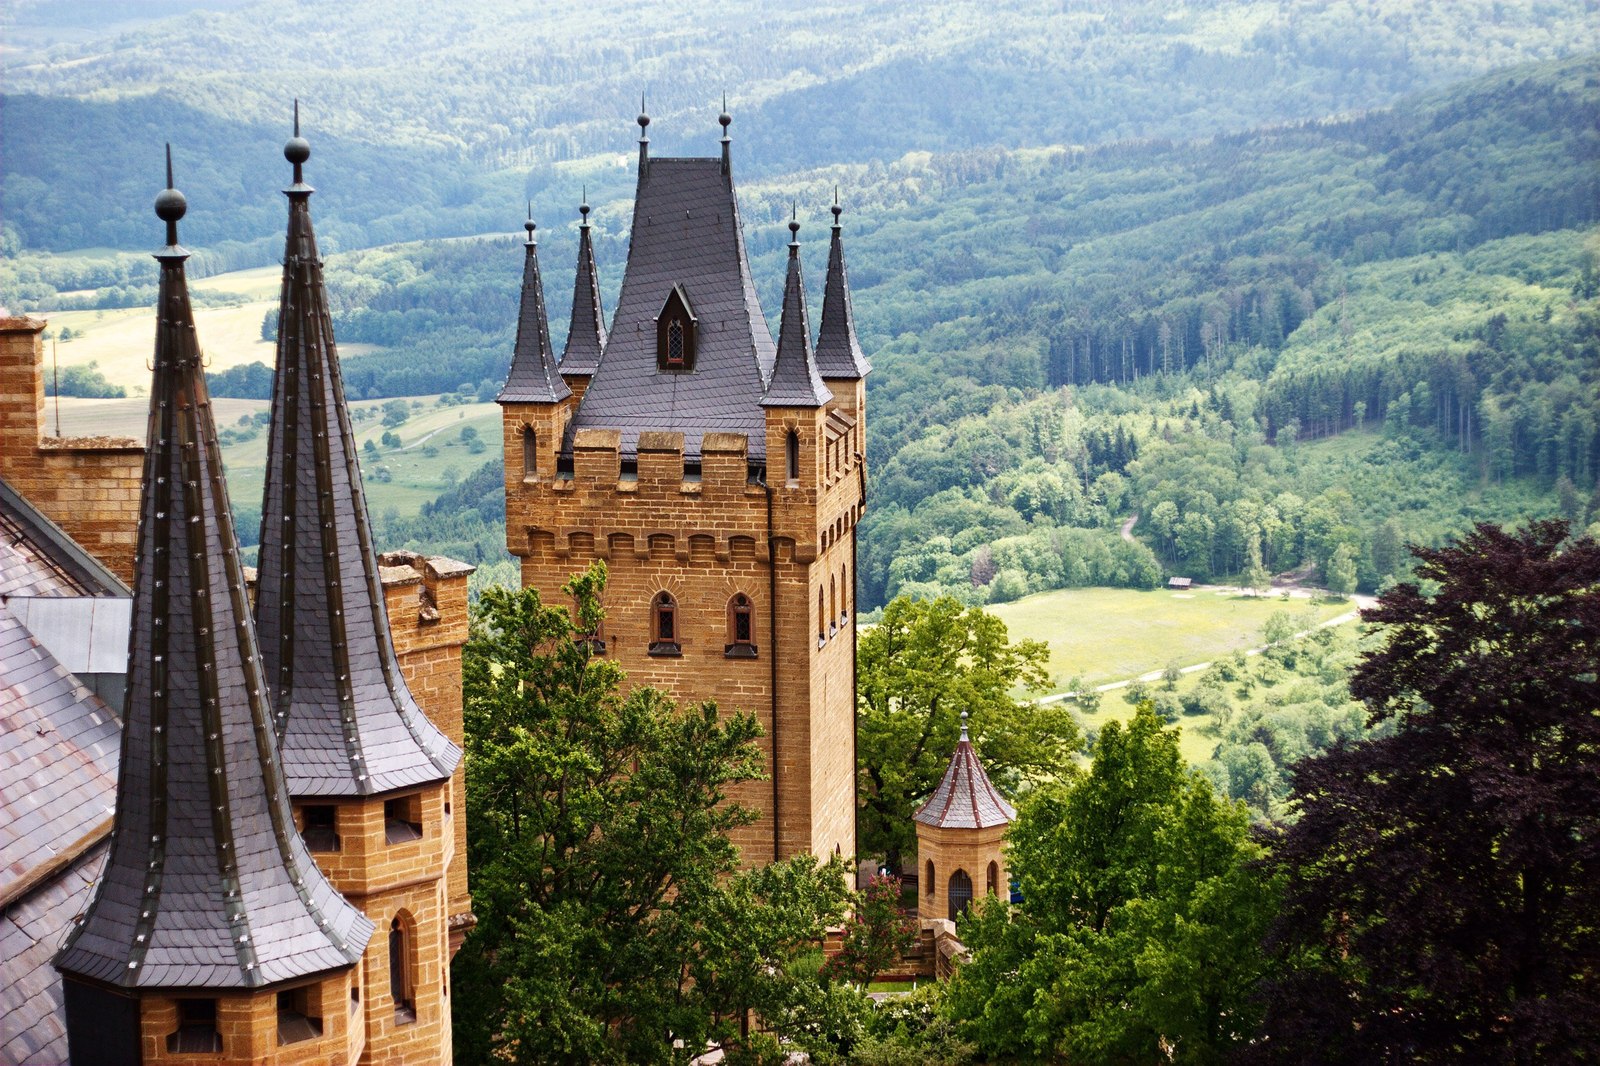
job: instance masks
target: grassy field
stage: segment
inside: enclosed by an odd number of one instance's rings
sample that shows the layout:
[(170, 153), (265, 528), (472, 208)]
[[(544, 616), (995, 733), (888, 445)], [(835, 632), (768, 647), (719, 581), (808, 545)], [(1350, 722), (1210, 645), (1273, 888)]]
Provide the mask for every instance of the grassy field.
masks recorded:
[[(438, 407), (434, 396), (405, 398), (415, 406), (409, 420), (394, 430), (403, 441), (400, 449), (381, 448), (377, 459), (363, 451), (361, 460), (368, 503), (375, 516), (392, 508), (405, 517), (413, 515), (451, 485), (451, 472), (462, 478), (496, 456), (501, 445), (501, 417), (498, 405), (491, 403)], [(148, 403), (147, 399), (97, 400), (66, 397), (59, 402), (63, 435), (113, 435), (143, 439), (147, 431)], [(237, 504), (258, 503), (262, 494), (267, 433), (263, 426), (253, 439), (224, 445), (223, 460), (228, 473), (230, 495)], [(239, 422), (267, 409), (267, 401), (215, 399), (214, 412), (219, 430), (240, 429)], [(358, 447), (370, 440), (377, 444), (386, 431), (379, 414), (386, 400), (351, 403), (352, 416), (370, 409), (374, 414), (354, 423)], [(460, 435), (466, 425), (476, 429), (487, 448), (474, 455)], [(46, 402), (46, 426), (54, 428), (55, 401)], [(383, 483), (376, 473), (381, 468), (388, 470), (392, 480)]]
[[(127, 388), (131, 396), (148, 394), (149, 364), (155, 330), (154, 307), (119, 309), (35, 313), (48, 321), (53, 335), (68, 327), (74, 335), (68, 340), (55, 342), (60, 367), (96, 363), (109, 382)], [(248, 301), (238, 306), (194, 309), (196, 329), (209, 370), (219, 371), (258, 360), (270, 367), (275, 363), (274, 344), (260, 339), (261, 324), (266, 313), (277, 306), (282, 268), (274, 266), (227, 273), (189, 283), (192, 291), (226, 293), (243, 297)], [(342, 358), (373, 350), (371, 345), (339, 345)]]
[[(1024, 637), (1045, 641), (1051, 650), (1048, 669), (1055, 683), (1050, 691), (1064, 691), (1072, 677), (1081, 676), (1090, 686), (1121, 681), (1160, 669), (1176, 659), (1184, 667), (1260, 643), (1260, 629), (1270, 615), (1287, 607), (1298, 613), (1312, 605), (1300, 596), (1287, 604), (1281, 594), (1265, 596), (1243, 595), (1232, 589), (1197, 589), (1186, 593), (1100, 588), (1058, 590), (987, 608), (1005, 623), (1012, 638)], [(1318, 621), (1352, 610), (1348, 602), (1316, 604)]]

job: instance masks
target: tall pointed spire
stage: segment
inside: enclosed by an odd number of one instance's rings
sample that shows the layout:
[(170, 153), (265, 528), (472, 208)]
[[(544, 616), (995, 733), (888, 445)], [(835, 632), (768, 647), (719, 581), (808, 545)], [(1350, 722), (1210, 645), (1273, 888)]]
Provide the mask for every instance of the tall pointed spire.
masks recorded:
[(772, 372), (762, 402), (762, 406), (818, 407), (826, 405), (832, 396), (819, 375), (812, 356), (809, 324), (799, 254), (798, 232), (800, 225), (793, 216), (789, 225), (791, 234), (787, 275), (780, 330)]
[(590, 210), (586, 196), (579, 209), (581, 217), (577, 269), (569, 330), (559, 368), (561, 375), (592, 375), (598, 367), (606, 341), (605, 319), (591, 237)]
[(251, 989), (349, 967), (360, 960), (374, 925), (327, 883), (296, 831), (272, 730), (271, 712), (249, 609), (183, 266), (188, 254), (177, 242), (177, 224), (187, 205), (170, 178), (155, 207), (167, 227), (167, 246), (156, 254), (160, 275), (148, 442), (144, 470), (117, 805), (110, 854), (93, 901), (55, 960), (63, 974), (128, 989)]
[(836, 189), (831, 211), (834, 217), (823, 306), (815, 354), (819, 372), (824, 379), (858, 380), (865, 377), (872, 368), (860, 347), (855, 330), (852, 302), (842, 248), (840, 216), (842, 211)]
[(497, 398), (500, 403), (517, 402), (554, 403), (569, 397), (572, 393), (559, 374), (550, 339), (541, 277), (537, 256), (536, 228), (529, 203), (529, 216), (524, 225), (526, 231), (524, 271), (516, 342), (506, 382)]
[(311, 149), (297, 132), (284, 148), (296, 181), (285, 191), (289, 204), (259, 564), (256, 618), (267, 676), (273, 688), (277, 726), (291, 796), (361, 796), (449, 778), (462, 755), (418, 708), (402, 677), (393, 650), (324, 284), (302, 169)]

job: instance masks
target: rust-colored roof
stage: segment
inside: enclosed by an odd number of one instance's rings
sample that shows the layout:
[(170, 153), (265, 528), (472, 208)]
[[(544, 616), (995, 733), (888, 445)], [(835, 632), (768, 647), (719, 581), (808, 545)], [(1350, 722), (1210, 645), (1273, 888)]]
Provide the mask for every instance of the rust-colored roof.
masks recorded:
[(999, 793), (991, 783), (971, 745), (964, 711), (961, 736), (942, 781), (930, 799), (913, 817), (916, 822), (939, 828), (987, 828), (1008, 824), (1016, 818), (1016, 811)]

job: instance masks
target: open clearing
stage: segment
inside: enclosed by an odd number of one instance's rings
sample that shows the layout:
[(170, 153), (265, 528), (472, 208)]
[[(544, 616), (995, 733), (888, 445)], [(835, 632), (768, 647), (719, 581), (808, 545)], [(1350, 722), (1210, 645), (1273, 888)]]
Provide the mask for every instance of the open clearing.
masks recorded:
[[(1102, 588), (1056, 590), (989, 607), (988, 611), (1004, 621), (1013, 640), (1023, 637), (1046, 641), (1051, 651), (1047, 669), (1053, 681), (1050, 692), (1065, 691), (1070, 680), (1079, 675), (1091, 686), (1126, 680), (1164, 667), (1175, 660), (1184, 667), (1260, 643), (1260, 630), (1270, 615), (1287, 608), (1298, 615), (1314, 605), (1301, 595), (1287, 602), (1281, 593), (1264, 596), (1242, 595), (1236, 590), (1201, 588), (1177, 595), (1165, 589), (1148, 591)], [(1351, 610), (1347, 601), (1314, 604), (1318, 622)]]

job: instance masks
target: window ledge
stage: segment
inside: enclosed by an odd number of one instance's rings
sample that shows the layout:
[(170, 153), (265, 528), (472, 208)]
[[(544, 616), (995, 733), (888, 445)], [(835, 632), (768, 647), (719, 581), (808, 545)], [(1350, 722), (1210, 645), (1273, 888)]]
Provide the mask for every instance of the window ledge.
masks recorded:
[(744, 643), (734, 643), (725, 646), (725, 657), (729, 659), (754, 659), (758, 657), (758, 649), (754, 644)]
[(653, 641), (648, 647), (648, 654), (657, 657), (681, 657), (682, 653), (680, 645), (676, 642), (660, 641)]
[(417, 1014), (413, 1006), (404, 1003), (396, 1004), (394, 1015), (394, 1021), (397, 1026), (412, 1024), (417, 1021)]

